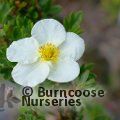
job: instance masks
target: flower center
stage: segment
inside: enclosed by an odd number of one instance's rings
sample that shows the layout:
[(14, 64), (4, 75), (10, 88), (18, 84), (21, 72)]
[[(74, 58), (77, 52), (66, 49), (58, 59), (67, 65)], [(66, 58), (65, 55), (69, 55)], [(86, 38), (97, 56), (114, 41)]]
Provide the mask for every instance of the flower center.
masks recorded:
[(39, 48), (39, 52), (41, 56), (41, 60), (44, 61), (48, 61), (57, 62), (59, 54), (59, 48), (58, 48), (54, 45), (50, 43), (48, 43), (44, 45)]

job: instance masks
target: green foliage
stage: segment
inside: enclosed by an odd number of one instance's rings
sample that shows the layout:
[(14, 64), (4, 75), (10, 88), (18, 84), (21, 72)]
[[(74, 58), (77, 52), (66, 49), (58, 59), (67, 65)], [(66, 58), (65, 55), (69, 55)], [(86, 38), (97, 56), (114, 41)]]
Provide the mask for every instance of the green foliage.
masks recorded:
[(112, 120), (112, 118), (108, 112), (102, 104), (96, 103), (96, 101), (92, 101), (94, 102), (85, 102), (85, 103), (84, 107), (77, 111), (76, 118), (75, 120)]
[(86, 107), (84, 110), (84, 117), (88, 120), (112, 120), (110, 117), (110, 116), (102, 105), (94, 103), (93, 105), (93, 103), (89, 103), (89, 105), (87, 102)]
[(84, 89), (94, 87), (96, 86), (96, 80), (95, 82), (96, 76), (92, 71), (94, 67), (94, 64), (90, 63), (89, 64), (85, 64), (81, 65), (80, 71), (80, 75), (78, 77), (75, 82), (77, 86), (77, 88)]
[(53, 5), (53, 1), (51, 0), (39, 0), (40, 8), (41, 6), (42, 16), (44, 18), (54, 16), (55, 17), (60, 13), (62, 9), (60, 5)]
[[(33, 26), (33, 22), (29, 19), (25, 17), (18, 16), (13, 20), (12, 20), (9, 22), (5, 24), (4, 23), (3, 30), (4, 30), (6, 39), (9, 39), (10, 42), (17, 40), (21, 38), (28, 37), (30, 36), (31, 30)], [(11, 33), (12, 31), (12, 35)]]
[(79, 12), (74, 12), (70, 14), (66, 17), (65, 18), (63, 22), (64, 26), (66, 29), (66, 31), (73, 32), (77, 34), (80, 34), (84, 31), (80, 28), (82, 27), (80, 26), (83, 19), (83, 14), (80, 10)]
[(14, 7), (11, 7), (9, 3), (1, 3), (0, 6), (0, 23), (3, 23), (5, 20), (6, 22), (6, 20), (13, 8)]
[(44, 114), (40, 113), (42, 112), (38, 113), (34, 110), (30, 108), (24, 107), (22, 107), (19, 112), (20, 112), (20, 114), (17, 120), (45, 120), (45, 118)]
[(6, 57), (6, 47), (1, 47), (0, 50), (0, 72), (3, 76), (5, 79), (9, 80), (13, 79), (11, 77), (11, 72), (14, 66), (14, 63), (9, 62)]
[[(112, 120), (112, 116), (111, 118), (110, 115), (107, 111), (104, 106), (95, 102), (93, 103), (88, 103), (90, 102), (86, 103), (85, 107), (78, 110), (73, 110), (73, 108), (70, 112), (69, 110), (70, 113), (68, 114), (69, 116), (73, 114), (73, 119), (69, 119), (72, 120)], [(45, 113), (40, 111), (39, 109), (37, 110), (38, 109), (34, 109), (26, 107), (21, 107), (19, 111), (19, 114), (20, 112), (18, 119), (16, 120), (45, 120)], [(63, 112), (62, 110), (61, 112)], [(49, 114), (49, 111), (48, 112)], [(59, 119), (59, 116), (58, 117)]]

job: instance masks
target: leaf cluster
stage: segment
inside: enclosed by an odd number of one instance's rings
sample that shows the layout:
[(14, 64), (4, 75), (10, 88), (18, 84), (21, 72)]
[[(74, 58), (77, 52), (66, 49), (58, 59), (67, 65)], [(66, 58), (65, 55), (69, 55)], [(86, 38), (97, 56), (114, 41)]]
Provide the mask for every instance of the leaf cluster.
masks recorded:
[(88, 103), (90, 104), (86, 104), (86, 108), (84, 109), (85, 113), (85, 118), (88, 120), (111, 120), (109, 113), (105, 110), (103, 105), (96, 103), (98, 104), (94, 103)]
[(45, 120), (45, 115), (41, 113), (39, 113), (34, 110), (30, 108), (25, 107), (21, 107), (20, 110), (20, 114), (17, 120)]
[(111, 118), (110, 115), (104, 107), (104, 106), (95, 102), (93, 103), (86, 103), (85, 108), (84, 106), (84, 110), (83, 107), (78, 113), (77, 111), (77, 116), (78, 116), (76, 120), (112, 120), (112, 116)]
[(65, 18), (63, 22), (64, 25), (66, 29), (66, 31), (71, 32), (73, 32), (80, 35), (83, 31), (80, 25), (81, 25), (81, 23), (83, 19), (83, 12), (81, 11), (77, 11), (79, 12), (73, 12), (71, 13), (67, 16)]
[[(103, 105), (99, 104), (95, 102), (93, 103), (86, 103), (85, 107), (78, 110), (74, 109), (76, 108), (69, 109), (69, 111), (64, 112), (62, 111), (61, 110), (60, 115), (64, 114), (64, 118), (59, 116), (58, 117), (59, 120), (64, 120), (65, 117), (67, 120), (112, 120), (112, 118)], [(17, 120), (46, 120), (45, 118), (46, 114), (43, 112), (37, 112), (37, 110), (31, 108), (25, 107), (21, 107), (19, 111), (20, 113), (20, 114)], [(70, 117), (71, 115), (71, 119)], [(69, 119), (67, 119), (68, 117)], [(48, 112), (49, 114), (49, 111)], [(67, 116), (68, 115), (70, 116)]]
[(94, 67), (94, 64), (92, 63), (87, 63), (89, 64), (85, 64), (81, 65), (80, 69), (80, 73), (77, 79), (75, 80), (76, 88), (85, 89), (93, 87), (97, 86), (96, 85), (96, 77), (97, 77), (92, 71)]

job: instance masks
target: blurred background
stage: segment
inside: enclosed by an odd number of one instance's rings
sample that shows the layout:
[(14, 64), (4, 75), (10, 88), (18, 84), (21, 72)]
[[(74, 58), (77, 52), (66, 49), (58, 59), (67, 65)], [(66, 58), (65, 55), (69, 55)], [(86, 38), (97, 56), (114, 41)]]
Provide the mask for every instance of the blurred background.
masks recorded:
[[(83, 21), (81, 25), (82, 30), (83, 28), (83, 33), (80, 35), (84, 38), (86, 45), (86, 50), (82, 60), (85, 63), (91, 62), (95, 64), (94, 71), (93, 71), (97, 76), (97, 82), (103, 86), (104, 86), (107, 91), (107, 95), (102, 100), (98, 101), (101, 102), (105, 108), (114, 120), (120, 120), (120, 0), (54, 0), (55, 5), (56, 4), (61, 5), (62, 9), (61, 13), (59, 15), (60, 19), (62, 19), (68, 15), (70, 12), (82, 10), (83, 12)], [(15, 0), (15, 3), (18, 8), (19, 6), (19, 2), (23, 0)], [(0, 44), (2, 47), (4, 43), (6, 42), (2, 39), (1, 39)], [(1, 28), (2, 28), (2, 24), (0, 24), (1, 34), (3, 32)], [(2, 12), (0, 12), (0, 17), (2, 14)], [(28, 4), (30, 2), (26, 0)], [(33, 21), (36, 18), (32, 18)], [(17, 40), (17, 37), (13, 38)], [(24, 3), (23, 6), (24, 8)], [(32, 14), (31, 12), (30, 15)]]
[(120, 0), (56, 0), (56, 2), (60, 4), (63, 8), (63, 10), (61, 14), (61, 17), (65, 17), (69, 12), (75, 11), (82, 10), (84, 14), (84, 19), (82, 25), (82, 30), (83, 28), (84, 32), (82, 35), (86, 43), (86, 52), (83, 57), (85, 63), (90, 62), (91, 62), (95, 63), (95, 67), (94, 71), (97, 75), (97, 81), (101, 84), (105, 86), (108, 91), (108, 97), (107, 97), (103, 100), (103, 104), (108, 108), (109, 112), (111, 112), (114, 117), (115, 115), (115, 120), (120, 120)]

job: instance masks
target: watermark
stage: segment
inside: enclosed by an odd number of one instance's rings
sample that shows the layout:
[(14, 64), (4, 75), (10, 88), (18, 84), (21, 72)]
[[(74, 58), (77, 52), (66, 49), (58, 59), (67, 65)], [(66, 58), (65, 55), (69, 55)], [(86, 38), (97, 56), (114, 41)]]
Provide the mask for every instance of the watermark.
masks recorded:
[(89, 90), (85, 89), (87, 90), (71, 90), (73, 89), (69, 90), (52, 90), (48, 89), (50, 90), (43, 88), (45, 87), (39, 87), (36, 94), (37, 94), (37, 97), (34, 98), (32, 95), (34, 94), (34, 92), (32, 88), (27, 86), (28, 87), (24, 87), (22, 91), (23, 96), (22, 97), (22, 106), (81, 106), (81, 97), (84, 98), (82, 97), (88, 98), (88, 97), (92, 98), (99, 97), (104, 97), (105, 95), (105, 94), (104, 90), (94, 90), (96, 89)]

